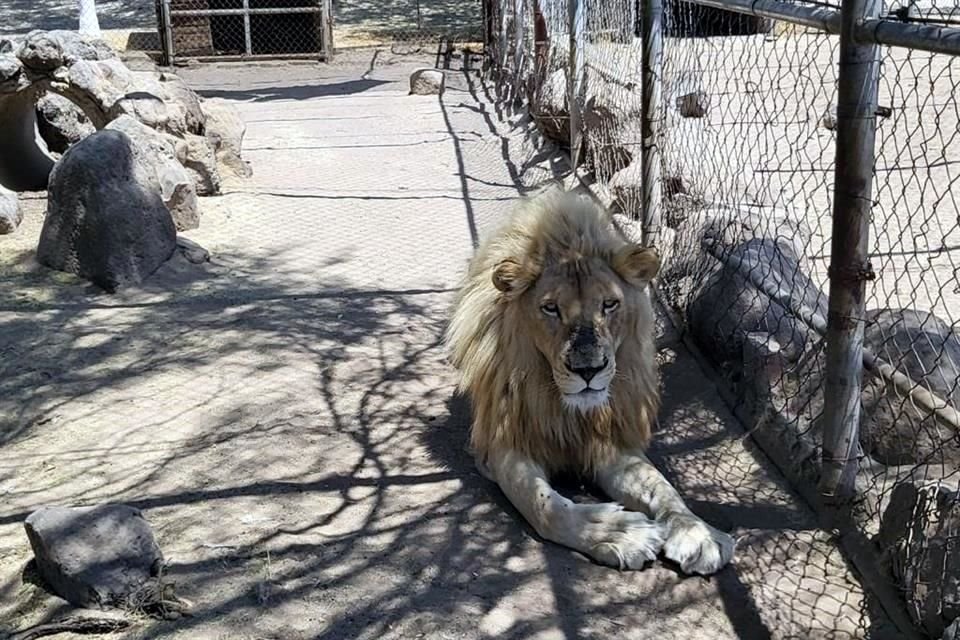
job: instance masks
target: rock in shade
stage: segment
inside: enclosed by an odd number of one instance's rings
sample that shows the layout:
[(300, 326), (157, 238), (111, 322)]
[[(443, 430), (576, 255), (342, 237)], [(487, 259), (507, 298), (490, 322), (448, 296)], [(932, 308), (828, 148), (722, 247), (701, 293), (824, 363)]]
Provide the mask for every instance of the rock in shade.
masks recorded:
[(0, 184), (0, 235), (4, 235), (12, 233), (16, 230), (23, 218), (22, 211), (19, 206), (18, 197), (16, 193), (6, 189)]
[(75, 606), (91, 608), (124, 607), (130, 604), (131, 598), (154, 584), (165, 561), (151, 528), (139, 510), (121, 503), (88, 507), (44, 507), (29, 515), (24, 524), (35, 558), (38, 574), (52, 591)]

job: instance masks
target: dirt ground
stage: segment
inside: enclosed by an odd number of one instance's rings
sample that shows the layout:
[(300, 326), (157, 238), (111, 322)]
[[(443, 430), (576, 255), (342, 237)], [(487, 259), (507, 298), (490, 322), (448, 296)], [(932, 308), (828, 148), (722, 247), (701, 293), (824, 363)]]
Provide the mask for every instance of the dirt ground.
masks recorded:
[(18, 629), (64, 616), (68, 609), (23, 573), (31, 556), (21, 521), (39, 505), (123, 502), (138, 506), (154, 526), (178, 592), (195, 603), (194, 615), (171, 621), (146, 620), (116, 638), (342, 639), (347, 638), (706, 638), (894, 638), (826, 532), (758, 452), (719, 399), (713, 384), (662, 318), (658, 327), (665, 400), (654, 455), (696, 512), (739, 539), (735, 564), (710, 579), (685, 578), (661, 560), (643, 572), (619, 573), (536, 537), (493, 485), (478, 474), (465, 451), (469, 415), (440, 344), (451, 296), (478, 236), (505, 211), (519, 191), (554, 174), (556, 158), (532, 145), (520, 123), (504, 123), (474, 77), (451, 70), (443, 99), (406, 95), (408, 72), (433, 60), (398, 57), (382, 51), (343, 55), (332, 65), (208, 65), (182, 71), (201, 92), (235, 101), (249, 126), (244, 150), (254, 169), (253, 179), (229, 182), (224, 196), (205, 199), (201, 228), (184, 235), (211, 251), (212, 261), (197, 267), (176, 256), (141, 288), (111, 296), (38, 266), (32, 257), (44, 211), (43, 193), (26, 196), (27, 220), (14, 235), (0, 238), (0, 357), (0, 629)]

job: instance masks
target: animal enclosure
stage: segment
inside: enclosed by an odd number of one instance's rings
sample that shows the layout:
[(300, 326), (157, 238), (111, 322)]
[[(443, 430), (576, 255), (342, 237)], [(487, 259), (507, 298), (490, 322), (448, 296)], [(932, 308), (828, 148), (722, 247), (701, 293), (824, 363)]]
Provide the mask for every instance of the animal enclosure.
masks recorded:
[(189, 57), (201, 58), (304, 57), (326, 58), (332, 49), (331, 6), (330, 0), (156, 0), (155, 4), (164, 56), (169, 65), (178, 58)]
[(960, 479), (960, 337), (960, 208), (957, 201), (960, 119), (958, 101), (960, 30), (954, 28), (953, 8), (936, 4), (794, 2), (731, 0), (670, 1), (502, 0), (485, 4), (488, 69), (503, 100), (532, 114), (542, 135), (570, 149), (571, 159), (596, 193), (629, 223), (641, 240), (659, 247), (664, 261), (656, 292), (721, 376), (732, 404), (758, 441), (812, 503), (838, 523), (852, 557), (898, 624), (937, 638), (960, 615), (957, 484)]

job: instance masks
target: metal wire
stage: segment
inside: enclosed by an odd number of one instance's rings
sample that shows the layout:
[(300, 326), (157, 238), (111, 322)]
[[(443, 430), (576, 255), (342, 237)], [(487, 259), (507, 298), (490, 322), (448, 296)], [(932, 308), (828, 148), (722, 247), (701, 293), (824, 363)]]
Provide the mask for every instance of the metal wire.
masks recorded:
[(181, 58), (325, 57), (330, 52), (330, 3), (326, 0), (156, 0), (155, 4), (168, 63)]
[[(675, 0), (664, 4), (664, 45), (653, 143), (659, 148), (662, 225), (657, 243), (665, 260), (657, 291), (684, 321), (687, 332), (726, 377), (738, 405), (760, 441), (793, 479), (815, 495), (822, 449), (828, 273), (832, 258), (831, 217), (835, 174), (839, 38), (840, 23), (835, 4), (815, 2), (767, 3), (766, 17), (724, 11), (715, 0), (707, 6)], [(956, 549), (960, 475), (960, 329), (960, 206), (955, 195), (960, 163), (960, 62), (947, 54), (949, 30), (912, 31), (917, 49), (881, 46), (869, 260), (862, 273), (833, 275), (868, 279), (865, 317), (833, 319), (864, 324), (864, 338), (857, 494), (849, 523), (871, 546), (917, 628), (937, 638), (960, 611), (954, 587), (960, 574), (960, 551)], [(581, 0), (587, 28), (575, 41), (584, 58), (582, 74), (571, 70), (567, 0), (495, 0), (493, 51), (487, 53), (504, 100), (527, 107), (546, 138), (569, 147), (571, 113), (580, 113), (581, 163), (596, 181), (596, 189), (624, 219), (639, 220), (643, 204), (640, 3), (625, 0)], [(956, 21), (956, 9), (938, 0), (922, 3), (888, 2), (880, 13), (900, 21), (947, 26)], [(770, 19), (771, 13), (789, 17), (794, 10), (797, 24)], [(573, 85), (574, 105), (565, 97)]]

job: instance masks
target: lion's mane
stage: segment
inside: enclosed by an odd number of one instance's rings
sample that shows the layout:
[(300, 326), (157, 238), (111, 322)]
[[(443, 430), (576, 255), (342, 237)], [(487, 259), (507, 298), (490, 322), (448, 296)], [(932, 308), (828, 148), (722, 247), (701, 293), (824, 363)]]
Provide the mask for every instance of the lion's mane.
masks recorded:
[(607, 211), (585, 196), (577, 196), (554, 189), (521, 201), (499, 230), (490, 235), (471, 260), (464, 283), (458, 293), (446, 337), (449, 358), (461, 375), (459, 390), (467, 394), (472, 405), (471, 447), (483, 463), (492, 451), (511, 449), (522, 452), (552, 472), (565, 471), (589, 474), (621, 450), (646, 447), (659, 403), (659, 385), (654, 336), (654, 314), (647, 290), (623, 284), (639, 312), (617, 352), (617, 369), (607, 406), (584, 414), (564, 408), (547, 362), (523, 329), (528, 316), (518, 311), (524, 297), (510, 298), (493, 285), (494, 270), (504, 259), (518, 262), (535, 281), (547, 259), (598, 256), (611, 263), (618, 251), (630, 243)]

